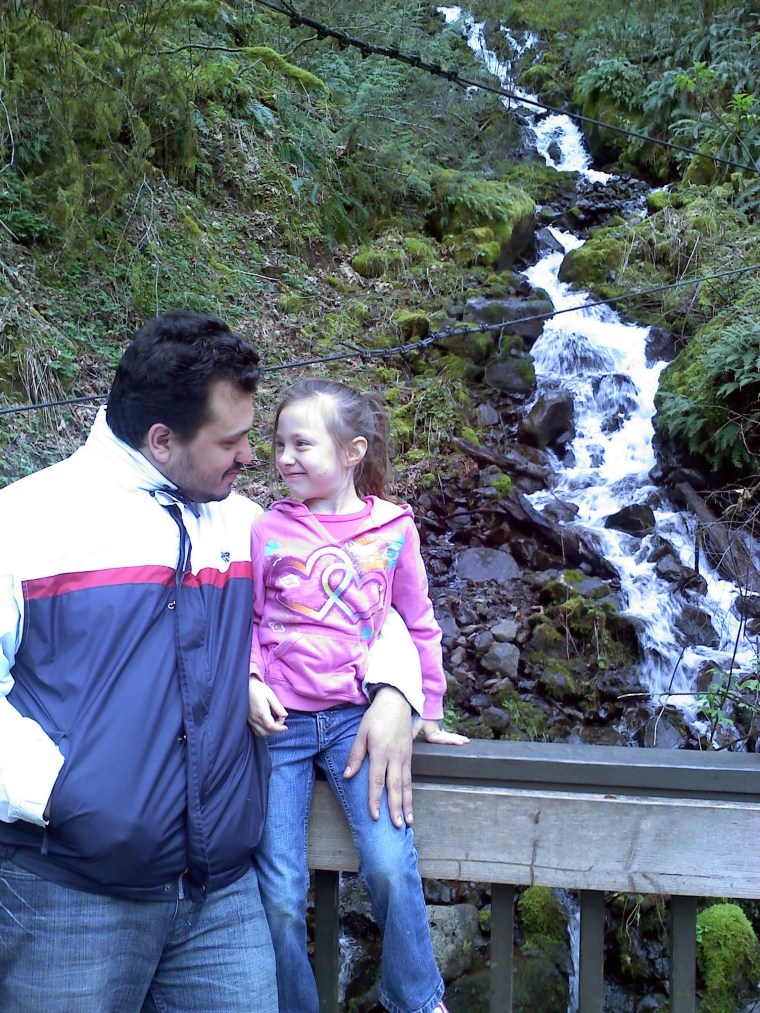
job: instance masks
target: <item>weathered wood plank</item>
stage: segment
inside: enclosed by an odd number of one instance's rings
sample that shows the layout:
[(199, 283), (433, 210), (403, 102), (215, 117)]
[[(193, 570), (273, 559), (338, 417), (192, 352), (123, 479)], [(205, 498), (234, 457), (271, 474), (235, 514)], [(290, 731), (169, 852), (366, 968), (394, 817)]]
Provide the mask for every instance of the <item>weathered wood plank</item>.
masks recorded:
[[(567, 889), (760, 898), (760, 863), (750, 854), (760, 839), (760, 800), (736, 802), (559, 791), (490, 787), (477, 788), (426, 783), (415, 785), (415, 839), (422, 876), (443, 879), (527, 885), (535, 883)], [(325, 783), (317, 783), (309, 839), (309, 863), (312, 868), (353, 871), (357, 868), (355, 850), (343, 816)]]

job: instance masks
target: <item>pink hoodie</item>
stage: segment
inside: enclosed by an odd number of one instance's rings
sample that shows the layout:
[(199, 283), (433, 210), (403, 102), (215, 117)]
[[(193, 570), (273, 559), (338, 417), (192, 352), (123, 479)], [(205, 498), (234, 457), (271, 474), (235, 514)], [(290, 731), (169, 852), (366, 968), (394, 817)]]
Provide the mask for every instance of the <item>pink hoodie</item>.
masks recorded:
[(308, 711), (322, 710), (339, 703), (367, 703), (362, 687), (368, 650), (380, 630), (391, 604), (400, 613), (420, 654), (425, 700), (423, 718), (440, 719), (446, 683), (442, 665), (441, 635), (428, 594), (428, 584), (411, 508), (374, 497), (364, 498), (372, 506), (360, 532), (338, 543), (303, 503), (288, 499), (277, 501), (254, 525), (252, 531), (252, 555), (254, 574), (254, 629), (250, 668), (272, 688), (285, 708)]

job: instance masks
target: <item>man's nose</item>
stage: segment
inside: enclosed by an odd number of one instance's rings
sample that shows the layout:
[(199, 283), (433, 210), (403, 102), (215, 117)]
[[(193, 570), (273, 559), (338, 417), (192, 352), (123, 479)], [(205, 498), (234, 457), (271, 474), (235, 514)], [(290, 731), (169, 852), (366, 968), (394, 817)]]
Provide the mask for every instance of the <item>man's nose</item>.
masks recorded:
[(246, 438), (242, 443), (236, 456), (236, 460), (241, 464), (247, 466), (251, 464), (253, 460), (253, 455), (249, 440)]

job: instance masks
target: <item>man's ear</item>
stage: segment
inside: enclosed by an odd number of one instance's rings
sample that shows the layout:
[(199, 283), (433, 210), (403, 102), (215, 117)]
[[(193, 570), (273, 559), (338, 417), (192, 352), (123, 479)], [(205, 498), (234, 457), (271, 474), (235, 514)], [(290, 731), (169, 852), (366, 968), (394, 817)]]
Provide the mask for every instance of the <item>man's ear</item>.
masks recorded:
[(149, 428), (142, 451), (158, 466), (165, 465), (169, 462), (175, 442), (174, 432), (163, 423), (155, 423)]
[(357, 435), (350, 443), (346, 451), (346, 462), (348, 466), (357, 466), (365, 456), (368, 446), (366, 438)]

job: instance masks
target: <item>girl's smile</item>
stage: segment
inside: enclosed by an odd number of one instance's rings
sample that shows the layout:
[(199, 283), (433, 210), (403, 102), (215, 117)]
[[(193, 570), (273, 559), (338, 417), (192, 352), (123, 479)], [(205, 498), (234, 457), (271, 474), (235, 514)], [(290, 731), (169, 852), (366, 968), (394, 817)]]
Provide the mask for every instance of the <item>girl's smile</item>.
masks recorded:
[(328, 429), (324, 413), (333, 409), (333, 402), (327, 398), (310, 398), (297, 401), (283, 408), (279, 415), (275, 439), (275, 463), (278, 471), (294, 497), (303, 501), (315, 513), (344, 513), (358, 510), (361, 505), (354, 486), (354, 468), (363, 455), (366, 442), (360, 438), (347, 453), (343, 454)]

